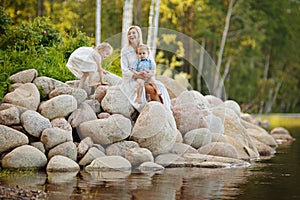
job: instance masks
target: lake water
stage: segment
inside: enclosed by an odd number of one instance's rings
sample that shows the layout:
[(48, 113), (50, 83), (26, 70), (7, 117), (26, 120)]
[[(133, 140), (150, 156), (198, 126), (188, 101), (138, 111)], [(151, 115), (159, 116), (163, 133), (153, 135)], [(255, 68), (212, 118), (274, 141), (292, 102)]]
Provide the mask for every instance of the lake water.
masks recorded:
[(90, 174), (86, 172), (82, 171), (76, 176), (64, 173), (59, 175), (51, 174), (48, 176), (43, 172), (34, 173), (30, 172), (24, 175), (11, 175), (4, 177), (0, 177), (0, 185), (15, 186), (17, 185), (23, 188), (30, 189), (37, 189), (45, 191), (49, 194), (49, 199), (122, 199), (127, 200), (132, 199), (136, 200), (140, 199), (147, 200), (159, 199), (163, 200), (182, 199), (237, 199), (250, 200), (300, 199), (300, 127), (288, 130), (297, 141), (287, 144), (282, 144), (276, 149), (277, 153), (272, 158), (266, 158), (253, 162), (251, 166), (247, 168), (227, 169), (187, 168), (167, 168), (161, 173), (152, 174), (126, 173), (114, 173), (110, 172)]

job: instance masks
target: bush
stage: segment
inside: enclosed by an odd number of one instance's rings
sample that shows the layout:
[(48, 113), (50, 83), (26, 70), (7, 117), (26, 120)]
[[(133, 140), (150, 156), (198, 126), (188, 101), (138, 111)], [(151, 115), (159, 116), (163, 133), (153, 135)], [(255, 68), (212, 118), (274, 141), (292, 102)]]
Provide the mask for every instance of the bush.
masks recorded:
[(8, 29), (12, 22), (12, 21), (7, 12), (6, 13), (4, 9), (1, 5), (0, 8), (0, 35), (5, 34), (6, 30)]
[(16, 26), (12, 28), (7, 30), (5, 34), (4, 33), (1, 40), (0, 49), (13, 49), (24, 50), (33, 49), (40, 50), (38, 48), (49, 47), (57, 45), (61, 42), (61, 35), (59, 31), (55, 29), (54, 25), (51, 23), (49, 18), (43, 17), (39, 17), (34, 19), (34, 21), (30, 22), (23, 22), (20, 26)]

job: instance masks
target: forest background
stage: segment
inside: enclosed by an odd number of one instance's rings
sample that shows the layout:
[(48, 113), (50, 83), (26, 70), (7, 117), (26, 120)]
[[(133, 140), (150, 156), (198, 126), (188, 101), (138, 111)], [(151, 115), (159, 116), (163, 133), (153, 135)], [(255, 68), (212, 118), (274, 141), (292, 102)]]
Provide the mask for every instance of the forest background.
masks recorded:
[[(65, 67), (68, 58), (75, 49), (81, 46), (90, 46), (122, 32), (124, 26), (132, 24), (147, 27), (163, 28), (177, 31), (191, 38), (203, 46), (215, 65), (218, 73), (224, 83), (226, 94), (216, 93), (217, 96), (234, 100), (238, 102), (244, 112), (257, 113), (283, 112), (300, 113), (300, 45), (299, 41), (300, 31), (300, 0), (171, 0), (37, 0), (0, 0), (0, 101), (11, 83), (7, 80), (11, 74), (25, 69), (36, 68), (40, 76), (45, 75), (63, 81), (71, 80), (75, 78)], [(178, 50), (176, 54), (157, 49), (156, 54), (156, 60), (159, 68), (158, 75), (162, 74), (174, 77), (180, 74), (188, 80), (191, 87), (205, 95), (210, 93), (197, 69), (184, 59), (190, 52), (192, 48), (174, 35), (167, 35), (163, 38), (155, 38), (156, 42), (172, 45)], [(121, 75), (120, 68), (119, 49), (115, 49), (114, 54), (105, 63), (105, 68), (117, 75)], [(97, 33), (102, 37), (95, 37)], [(96, 20), (98, 10), (98, 20)]]

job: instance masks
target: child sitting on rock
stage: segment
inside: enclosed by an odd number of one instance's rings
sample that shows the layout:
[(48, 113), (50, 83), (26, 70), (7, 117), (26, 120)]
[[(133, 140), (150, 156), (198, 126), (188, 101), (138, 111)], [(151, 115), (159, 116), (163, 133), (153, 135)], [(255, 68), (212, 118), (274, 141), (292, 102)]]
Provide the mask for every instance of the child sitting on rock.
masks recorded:
[(155, 80), (154, 75), (155, 63), (148, 58), (150, 51), (149, 47), (147, 45), (141, 44), (143, 45), (139, 45), (138, 49), (138, 53), (139, 59), (135, 64), (135, 65), (131, 67), (131, 69), (135, 74), (142, 73), (148, 74), (152, 74), (149, 78), (145, 79), (142, 79), (138, 78), (137, 81), (137, 90), (136, 88), (137, 94), (137, 103), (140, 104), (142, 103), (141, 96), (142, 93), (142, 89), (145, 83), (147, 83), (151, 85), (159, 96), (161, 95), (161, 93), (158, 88), (154, 82)]

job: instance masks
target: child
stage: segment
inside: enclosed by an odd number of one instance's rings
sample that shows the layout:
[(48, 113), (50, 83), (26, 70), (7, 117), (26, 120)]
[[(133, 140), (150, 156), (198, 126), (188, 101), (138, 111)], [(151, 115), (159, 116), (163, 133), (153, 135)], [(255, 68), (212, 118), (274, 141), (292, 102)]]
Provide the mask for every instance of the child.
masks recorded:
[[(71, 72), (78, 78), (80, 79), (79, 85), (78, 86), (79, 88), (83, 88), (85, 82), (88, 77), (88, 84), (90, 87), (99, 85), (100, 84), (104, 85), (108, 85), (109, 83), (103, 81), (102, 73), (107, 73), (109, 72), (103, 70), (101, 66), (101, 61), (107, 57), (112, 53), (113, 49), (111, 45), (105, 42), (104, 42), (94, 48), (92, 47), (81, 47), (75, 50), (71, 55), (68, 60), (67, 65), (66, 65)], [(95, 72), (99, 72), (100, 82), (98, 83), (92, 83), (92, 77)]]
[(148, 46), (143, 44), (138, 46), (138, 53), (139, 59), (131, 69), (135, 74), (142, 73), (151, 73), (154, 75), (149, 78), (145, 80), (143, 79), (138, 78), (137, 81), (138, 85), (137, 86), (137, 102), (138, 104), (142, 104), (141, 96), (142, 92), (142, 88), (146, 82), (147, 83), (151, 85), (152, 85), (157, 94), (160, 96), (161, 94), (158, 88), (154, 82), (155, 81), (154, 76), (155, 63), (148, 58), (150, 51)]

